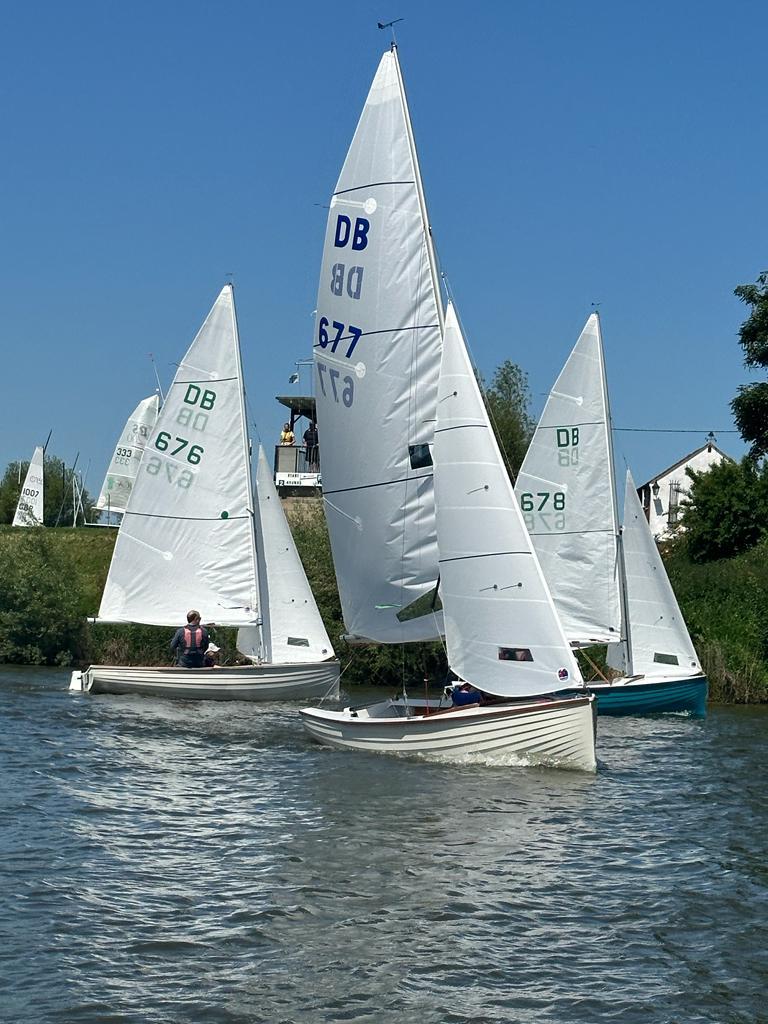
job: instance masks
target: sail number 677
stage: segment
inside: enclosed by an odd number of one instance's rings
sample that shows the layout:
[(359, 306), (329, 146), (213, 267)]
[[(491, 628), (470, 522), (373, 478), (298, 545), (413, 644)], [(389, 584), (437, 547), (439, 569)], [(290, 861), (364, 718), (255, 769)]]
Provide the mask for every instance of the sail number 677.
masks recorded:
[(325, 387), (328, 382), (333, 400), (338, 403), (340, 398), (345, 407), (349, 408), (354, 402), (354, 379), (350, 376), (341, 377), (341, 372), (318, 361), (317, 367), (320, 386), (323, 396), (328, 397), (330, 392)]

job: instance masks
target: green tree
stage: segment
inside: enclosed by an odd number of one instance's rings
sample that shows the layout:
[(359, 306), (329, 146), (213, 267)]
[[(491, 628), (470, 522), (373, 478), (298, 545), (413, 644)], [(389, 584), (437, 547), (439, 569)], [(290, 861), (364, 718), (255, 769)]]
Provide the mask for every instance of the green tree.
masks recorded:
[[(752, 369), (768, 369), (768, 270), (759, 275), (756, 283), (737, 286), (734, 292), (751, 310), (749, 315), (740, 328), (739, 337), (744, 354), (745, 365)], [(751, 443), (750, 455), (754, 460), (768, 454), (768, 381), (759, 381), (740, 386), (736, 397), (732, 400), (731, 405), (738, 428), (744, 440)]]
[(716, 559), (729, 558), (746, 551), (759, 542), (768, 532), (768, 465), (760, 467), (746, 457), (740, 464), (726, 460), (704, 472), (686, 471), (693, 482), (689, 497), (682, 502), (684, 510), (684, 530), (681, 534), (679, 543), (685, 547), (693, 562), (708, 562)]
[(527, 374), (516, 364), (507, 360), (497, 368), (489, 385), (485, 386), (481, 378), (487, 405), (500, 447), (512, 479), (516, 477), (528, 448), (535, 426), (529, 412), (530, 396)]
[[(56, 456), (46, 454), (44, 462), (45, 493), (44, 498), (44, 524), (49, 527), (59, 525), (71, 527), (73, 519), (73, 505), (72, 470), (64, 465), (64, 461)], [(29, 460), (20, 462), (11, 462), (7, 467), (0, 484), (0, 524), (8, 524), (12, 523), (21, 489), (29, 464)], [(86, 490), (83, 494), (83, 508), (88, 519), (94, 502)]]

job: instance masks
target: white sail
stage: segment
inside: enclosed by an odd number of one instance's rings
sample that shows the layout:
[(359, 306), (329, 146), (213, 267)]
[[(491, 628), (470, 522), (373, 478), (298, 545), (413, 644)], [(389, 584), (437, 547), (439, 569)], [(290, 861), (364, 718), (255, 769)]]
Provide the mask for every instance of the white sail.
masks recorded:
[(418, 166), (397, 55), (395, 49), (383, 55), (330, 204), (317, 304), (315, 350), (317, 408), (325, 505), (344, 619), (349, 633), (384, 643), (431, 639), (440, 633), (440, 617), (431, 612), (429, 595), (438, 580), (430, 445), (433, 438), (441, 342), (442, 307)]
[(99, 613), (101, 619), (169, 625), (182, 623), (189, 608), (200, 610), (204, 621), (236, 626), (258, 622), (258, 591), (248, 437), (246, 433), (241, 361), (232, 286), (226, 285), (179, 366), (141, 463), (118, 536)]
[(609, 647), (608, 665), (628, 675), (668, 675), (672, 673), (691, 675), (701, 673), (701, 667), (658, 549), (638, 497), (632, 475), (627, 471), (622, 542), (627, 614), (625, 637), (617, 648)]
[(159, 410), (159, 395), (154, 395), (141, 401), (128, 419), (117, 443), (99, 495), (95, 505), (96, 509), (123, 512), (127, 506), (129, 498), (149, 436), (156, 423)]
[[(334, 652), (318, 609), (297, 550), (264, 453), (260, 446), (257, 466), (256, 491), (259, 514), (259, 539), (264, 568), (260, 576), (264, 632), (268, 638), (269, 660), (277, 664), (321, 661), (334, 657)], [(259, 657), (259, 630), (255, 627), (241, 627), (238, 632), (237, 648), (250, 659)]]
[(610, 422), (599, 317), (592, 313), (552, 390), (515, 483), (515, 492), (568, 640), (582, 644), (619, 641), (621, 620), (617, 559), (617, 525)]
[(19, 498), (12, 525), (28, 527), (44, 525), (44, 447), (37, 446), (34, 451), (32, 459), (29, 464), (22, 489)]
[(448, 303), (434, 440), (435, 491), (443, 609), (449, 665), (459, 676), (486, 691), (501, 696), (523, 696), (553, 692), (581, 682), (580, 672), (566, 639), (520, 511), (486, 411), (453, 307)]

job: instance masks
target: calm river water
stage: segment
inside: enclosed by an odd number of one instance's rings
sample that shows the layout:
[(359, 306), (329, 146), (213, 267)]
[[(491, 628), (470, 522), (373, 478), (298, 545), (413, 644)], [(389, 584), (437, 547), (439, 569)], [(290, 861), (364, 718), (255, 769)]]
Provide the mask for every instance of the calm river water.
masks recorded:
[(69, 695), (65, 671), (4, 669), (0, 673), (0, 1020), (20, 1024), (335, 1022), (442, 1024), (461, 1022), (753, 1024), (768, 1021), (768, 885), (765, 781), (768, 709), (715, 709), (704, 723), (680, 716), (600, 720), (598, 776), (498, 765), (449, 765), (330, 751), (307, 742), (293, 707), (165, 702), (148, 699)]

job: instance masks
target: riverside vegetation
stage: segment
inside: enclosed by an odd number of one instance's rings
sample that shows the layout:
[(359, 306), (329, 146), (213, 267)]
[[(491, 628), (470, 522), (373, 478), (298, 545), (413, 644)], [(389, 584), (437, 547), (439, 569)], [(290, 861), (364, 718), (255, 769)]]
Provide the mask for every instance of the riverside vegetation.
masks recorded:
[[(117, 531), (102, 529), (13, 529), (0, 527), (0, 662), (66, 665), (88, 663), (141, 664), (170, 664), (170, 628), (136, 625), (93, 625), (85, 621), (97, 611)], [(665, 562), (711, 686), (711, 700), (733, 703), (756, 703), (768, 700), (768, 537), (735, 556), (702, 563), (693, 562), (681, 540), (668, 546)], [(321, 501), (296, 500), (288, 506), (289, 521), (323, 618), (342, 664), (344, 684), (379, 683), (398, 687), (403, 681), (414, 691), (428, 682), (439, 685), (446, 679), (446, 663), (440, 643), (397, 646), (348, 647), (338, 636), (344, 631)], [(216, 627), (214, 633), (226, 663), (235, 660), (235, 630)]]

